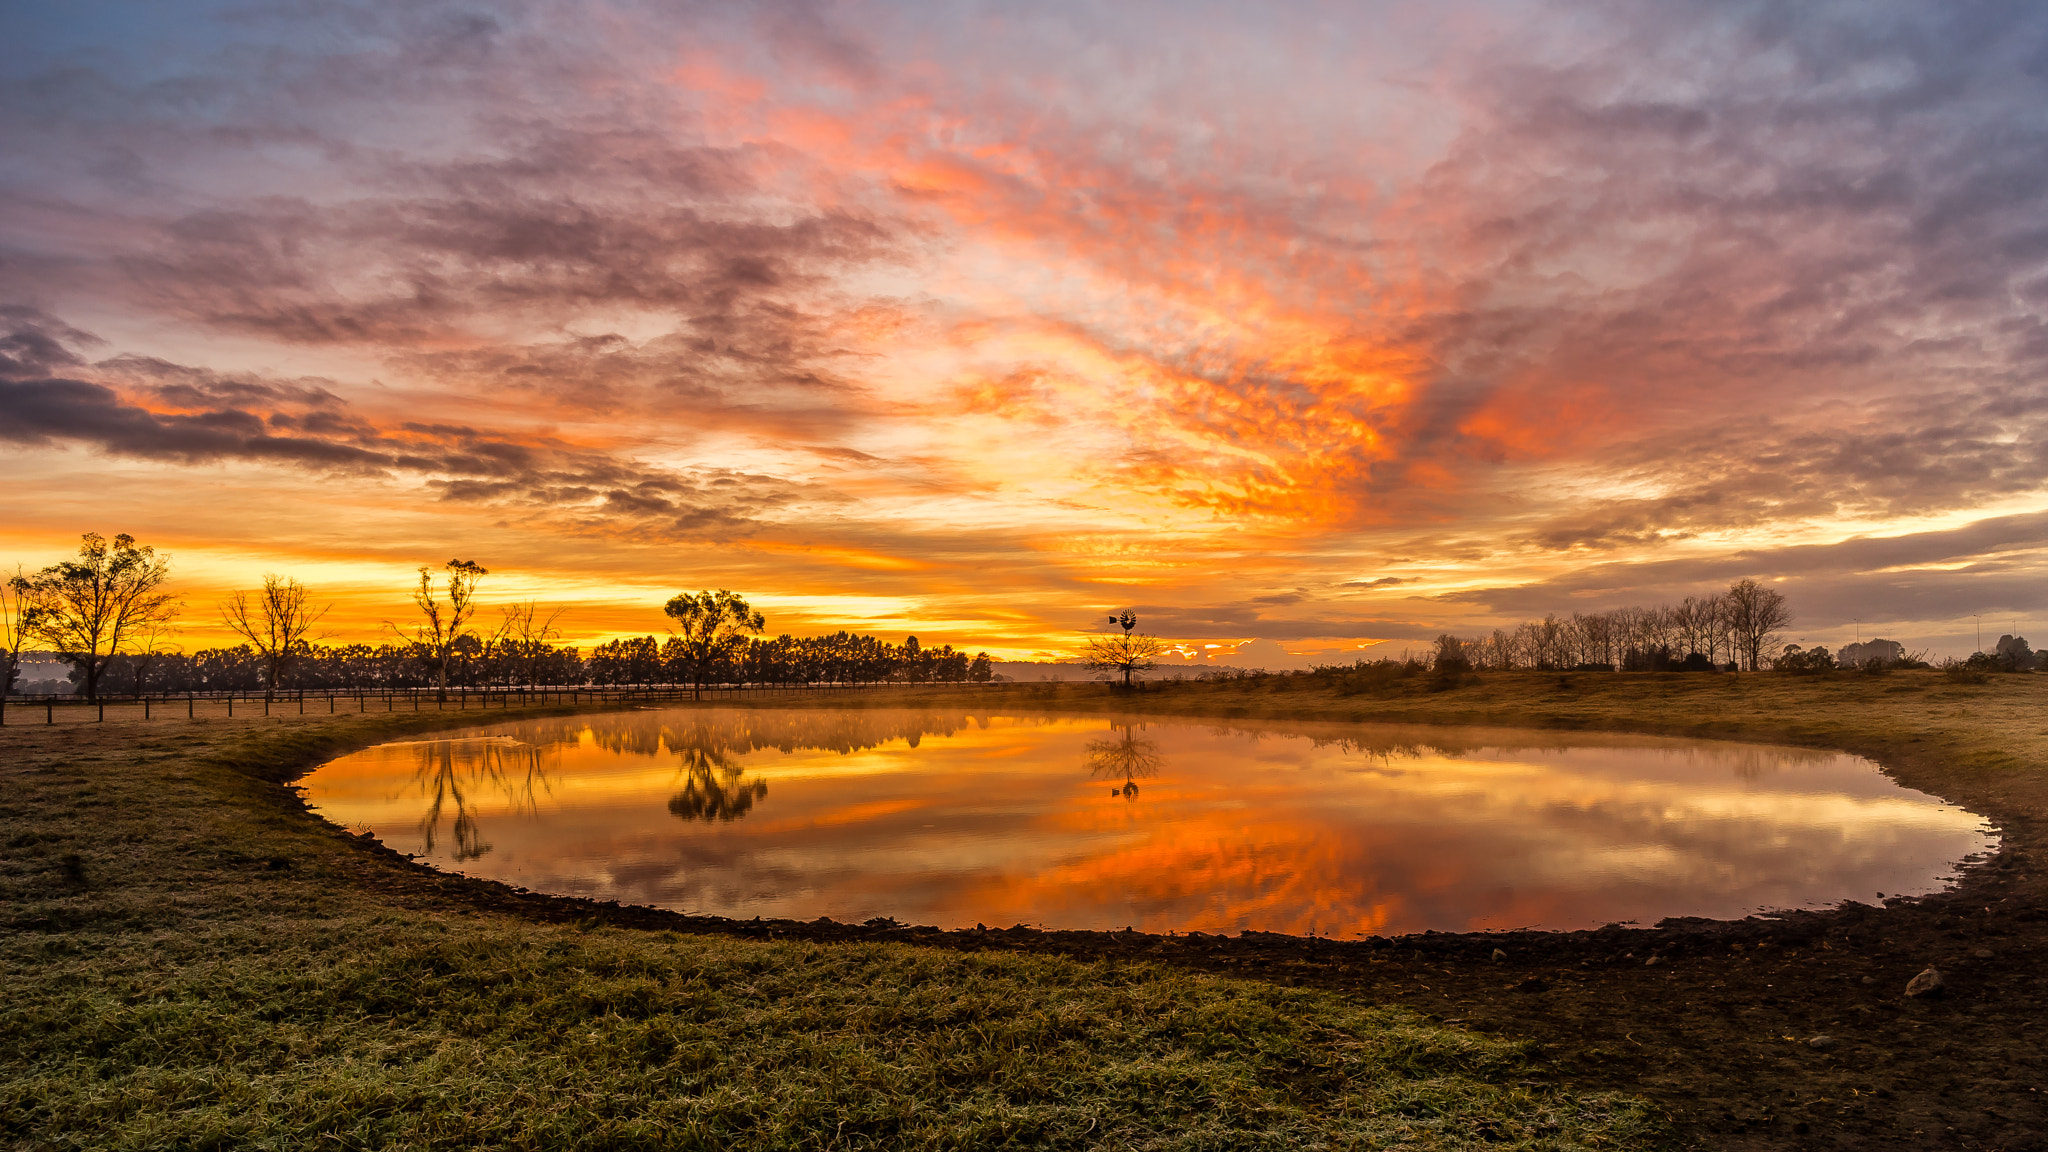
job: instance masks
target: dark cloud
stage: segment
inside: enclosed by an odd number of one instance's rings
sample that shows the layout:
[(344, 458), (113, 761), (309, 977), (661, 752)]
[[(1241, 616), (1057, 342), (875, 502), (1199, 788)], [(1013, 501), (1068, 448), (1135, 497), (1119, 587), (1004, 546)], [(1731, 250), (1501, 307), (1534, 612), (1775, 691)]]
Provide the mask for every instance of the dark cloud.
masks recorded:
[[(1318, 638), (1369, 638), (1428, 639), (1444, 627), (1436, 620), (1329, 613), (1326, 606), (1304, 601), (1308, 611), (1281, 617), (1269, 615), (1275, 606), (1250, 600), (1200, 606), (1180, 604), (1140, 604), (1132, 606), (1145, 632), (1178, 640), (1241, 640), (1247, 638), (1287, 641)], [(1445, 620), (1454, 619), (1453, 613), (1445, 612)]]
[(0, 365), (0, 380), (12, 380), (40, 376), (72, 368), (84, 362), (66, 344), (82, 345), (96, 343), (96, 338), (72, 328), (35, 309), (24, 306), (0, 307)]
[[(697, 333), (674, 333), (636, 342), (615, 334), (515, 345), (492, 345), (453, 351), (421, 351), (394, 356), (393, 363), (418, 378), (467, 391), (484, 391), (515, 398), (531, 410), (559, 409), (577, 416), (651, 414), (685, 418), (688, 430), (736, 429), (798, 443), (832, 439), (875, 413), (863, 390), (828, 369), (834, 360), (821, 319), (784, 313), (768, 324), (773, 334), (768, 348), (749, 343), (761, 330), (742, 324), (724, 330), (724, 341)], [(822, 447), (814, 450), (863, 455), (852, 449)]]
[[(67, 330), (42, 316), (15, 315), (0, 347), (30, 349), (0, 365), (0, 441), (29, 446), (79, 444), (113, 455), (189, 465), (241, 461), (287, 466), (346, 476), (411, 477), (444, 501), (551, 509), (590, 525), (636, 525), (683, 537), (724, 536), (751, 529), (761, 516), (796, 502), (833, 499), (771, 477), (713, 468), (680, 473), (545, 439), (520, 440), (462, 425), (408, 422), (381, 429), (334, 410), (339, 402), (329, 391), (291, 382), (212, 379), (174, 365), (118, 359), (88, 366), (53, 335)], [(153, 411), (98, 380), (35, 375), (34, 368), (61, 365), (88, 374), (105, 367), (110, 377), (177, 378), (186, 382), (148, 389), (186, 403), (187, 411)], [(299, 411), (219, 403), (227, 400), (304, 405)]]
[[(1904, 391), (1938, 397), (1954, 389), (1994, 385), (2038, 390), (2048, 363), (2040, 309), (2024, 295), (2041, 279), (2048, 240), (2041, 209), (2048, 182), (2048, 86), (2035, 66), (2048, 42), (2048, 14), (2029, 4), (1671, 6), (1597, 3), (1598, 27), (1552, 57), (1521, 43), (1502, 46), (1472, 75), (1475, 114), (1420, 199), (1447, 224), (1444, 264), (1459, 271), (1453, 307), (1416, 320), (1439, 368), (1421, 400), (1394, 419), (1393, 441), (1404, 455), (1486, 462), (1607, 447), (1644, 427), (1683, 426), (1712, 440), (1792, 410), (1803, 428), (1830, 420), (1801, 402), (1824, 396), (1869, 400)], [(1750, 524), (1777, 514), (1774, 499), (1719, 487), (1617, 521), (1611, 539), (1621, 543), (1697, 511), (1703, 524)], [(1764, 476), (1811, 467), (1838, 449), (1850, 468), (1883, 460), (1884, 438), (1825, 434), (1798, 459), (1752, 458), (1746, 470)], [(1900, 427), (1896, 501), (1911, 505), (1916, 454), (1939, 446), (1940, 428)], [(1970, 476), (1935, 476), (1928, 501), (1977, 499)], [(1477, 416), (1505, 416), (1511, 435)]]
[(826, 272), (874, 257), (886, 237), (872, 221), (834, 212), (814, 213), (789, 222), (733, 221), (676, 203), (592, 204), (508, 187), (487, 197), (376, 199), (326, 206), (280, 199), (234, 211), (214, 210), (170, 221), (154, 250), (120, 260), (144, 306), (216, 328), (302, 343), (365, 343), (398, 349), (467, 332), (508, 309), (578, 310), (597, 306), (659, 309), (686, 318), (687, 328), (729, 345), (729, 354), (775, 359), (808, 342), (791, 330), (787, 297), (823, 286)]
[(2048, 554), (2048, 512), (1986, 518), (1955, 529), (1845, 540), (1838, 543), (1741, 550), (1723, 555), (1653, 561), (1594, 564), (1553, 579), (1514, 586), (1467, 590), (1431, 597), (1436, 602), (1471, 606), (1508, 617), (1539, 616), (1549, 612), (1590, 611), (1716, 592), (1745, 577), (1772, 579), (1791, 599), (1805, 626), (1836, 626), (1857, 619), (1931, 621), (1958, 618), (1972, 612), (2035, 611), (2048, 606), (2048, 591), (2037, 575)]
[(1858, 408), (1853, 419), (1837, 426), (1803, 427), (1771, 414), (1619, 445), (1604, 462), (1613, 473), (1667, 489), (1662, 496), (1596, 503), (1545, 524), (1526, 540), (1544, 549), (1601, 551), (1661, 544), (1710, 532), (1743, 531), (1781, 522), (1842, 517), (1879, 521), (1971, 508), (2038, 491), (2048, 482), (2048, 405), (2038, 389), (2003, 385), (1992, 387), (1960, 386), (1943, 394), (1887, 398)]

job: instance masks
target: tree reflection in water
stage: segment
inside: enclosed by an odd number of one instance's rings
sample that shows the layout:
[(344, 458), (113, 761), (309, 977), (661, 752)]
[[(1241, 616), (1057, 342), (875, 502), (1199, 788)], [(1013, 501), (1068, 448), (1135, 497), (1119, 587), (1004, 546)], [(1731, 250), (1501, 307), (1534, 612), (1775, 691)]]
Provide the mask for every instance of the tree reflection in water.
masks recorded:
[(768, 781), (747, 781), (743, 767), (736, 766), (727, 750), (716, 745), (708, 729), (692, 728), (687, 735), (695, 740), (675, 750), (682, 760), (682, 790), (668, 799), (668, 810), (683, 820), (737, 820), (754, 809), (754, 801), (768, 795)]
[(415, 774), (429, 803), (418, 827), (423, 843), (422, 855), (433, 854), (443, 813), (451, 803), (455, 809), (452, 829), (455, 840), (454, 860), (478, 860), (492, 847), (482, 839), (480, 825), (471, 810), (471, 792), (476, 786), (495, 787), (510, 800), (513, 810), (537, 811), (537, 790), (545, 790), (549, 749), (505, 739), (436, 741), (421, 745), (421, 758)]
[(1123, 780), (1122, 787), (1112, 789), (1112, 795), (1123, 795), (1127, 800), (1136, 798), (1139, 791), (1134, 779), (1156, 775), (1163, 762), (1156, 740), (1137, 736), (1130, 721), (1111, 721), (1113, 736), (1092, 740), (1086, 746), (1086, 763), (1096, 779)]

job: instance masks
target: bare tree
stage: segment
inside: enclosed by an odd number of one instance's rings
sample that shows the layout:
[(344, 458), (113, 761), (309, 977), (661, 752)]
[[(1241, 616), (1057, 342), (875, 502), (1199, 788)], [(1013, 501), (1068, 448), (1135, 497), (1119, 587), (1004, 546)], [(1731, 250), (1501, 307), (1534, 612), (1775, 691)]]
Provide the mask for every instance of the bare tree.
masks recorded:
[(1586, 615), (1574, 613), (1573, 621), (1580, 640), (1580, 660), (1576, 663), (1608, 665), (1615, 666), (1615, 616), (1610, 613), (1597, 613)]
[(475, 614), (474, 596), (481, 578), (488, 575), (488, 570), (474, 562), (451, 559), (445, 567), (447, 582), (444, 600), (435, 588), (432, 569), (424, 566), (419, 569), (419, 582), (413, 593), (413, 600), (423, 619), (414, 629), (413, 641), (423, 649), (434, 664), (437, 678), (437, 699), (446, 702), (448, 671), (457, 643), (467, 632), (467, 623)]
[(162, 656), (178, 654), (179, 646), (171, 645), (167, 648), (165, 642), (174, 632), (175, 623), (167, 621), (147, 621), (139, 631), (134, 654), (131, 658), (132, 672), (132, 694), (139, 696), (144, 689), (150, 667)]
[(553, 641), (563, 635), (555, 625), (565, 609), (557, 608), (543, 615), (537, 602), (526, 601), (504, 606), (501, 610), (502, 619), (491, 644), (487, 646), (508, 659), (508, 681), (513, 671), (522, 670), (524, 683), (530, 687), (536, 684), (539, 664)]
[(15, 587), (31, 619), (33, 634), (49, 644), (84, 675), (87, 699), (96, 699), (99, 681), (111, 660), (145, 635), (154, 634), (178, 614), (181, 605), (162, 587), (168, 579), (169, 556), (158, 556), (153, 547), (137, 545), (132, 535), (118, 534), (111, 543), (98, 533), (85, 533), (77, 556), (44, 568)]
[(697, 699), (712, 672), (733, 654), (750, 634), (758, 635), (765, 629), (765, 617), (751, 608), (743, 598), (727, 590), (674, 595), (664, 606), (664, 613), (677, 622), (680, 657)]
[(1791, 625), (1792, 617), (1783, 594), (1746, 578), (1732, 585), (1724, 598), (1727, 611), (1727, 623), (1736, 652), (1750, 671), (1761, 667), (1762, 653), (1780, 639), (1779, 631)]
[(0, 585), (0, 646), (4, 646), (4, 681), (0, 681), (0, 717), (4, 717), (5, 699), (11, 695), (18, 678), (21, 654), (27, 641), (35, 634), (33, 605), (28, 596), (28, 579), (18, 564), (16, 573)]
[(309, 589), (292, 579), (267, 572), (252, 604), (250, 592), (237, 590), (219, 607), (223, 622), (255, 648), (266, 665), (266, 700), (273, 699), (284, 670), (311, 639), (311, 629), (333, 608), (331, 604), (316, 609), (311, 606)]
[(1679, 639), (1679, 645), (1683, 650), (1682, 656), (1697, 652), (1712, 658), (1715, 653), (1716, 621), (1719, 613), (1716, 598), (1704, 598), (1689, 596), (1671, 610), (1672, 621)]
[(1124, 687), (1129, 688), (1132, 684), (1133, 675), (1153, 670), (1164, 646), (1156, 637), (1133, 633), (1138, 620), (1133, 612), (1126, 610), (1120, 614), (1109, 618), (1110, 623), (1121, 627), (1122, 633), (1091, 636), (1083, 647), (1084, 664), (1090, 671), (1122, 673)]

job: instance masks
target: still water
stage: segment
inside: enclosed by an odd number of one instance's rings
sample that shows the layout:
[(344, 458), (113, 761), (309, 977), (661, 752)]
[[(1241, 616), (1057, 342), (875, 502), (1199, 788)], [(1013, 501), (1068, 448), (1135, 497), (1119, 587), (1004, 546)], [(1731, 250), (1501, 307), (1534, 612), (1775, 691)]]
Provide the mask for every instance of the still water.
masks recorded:
[(445, 739), (375, 746), (324, 765), (305, 780), (309, 801), (327, 818), (446, 869), (544, 891), (740, 918), (890, 918), (912, 924), (1233, 932), (1248, 929), (1337, 936), (1527, 927), (1574, 928), (1683, 915), (1721, 917), (1940, 889), (1956, 861), (1994, 845), (1982, 818), (1891, 782), (1861, 757), (1787, 747), (1545, 731), (884, 710), (674, 709), (485, 725)]

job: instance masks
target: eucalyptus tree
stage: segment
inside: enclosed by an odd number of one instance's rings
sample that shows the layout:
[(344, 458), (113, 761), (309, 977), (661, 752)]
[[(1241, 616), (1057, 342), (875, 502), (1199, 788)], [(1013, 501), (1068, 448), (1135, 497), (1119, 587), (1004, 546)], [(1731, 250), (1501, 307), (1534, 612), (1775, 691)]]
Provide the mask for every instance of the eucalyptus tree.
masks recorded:
[(437, 699), (446, 702), (449, 667), (460, 639), (468, 634), (467, 624), (474, 617), (476, 588), (488, 570), (474, 562), (452, 559), (444, 566), (446, 577), (445, 590), (436, 590), (433, 569), (423, 566), (419, 569), (419, 581), (411, 596), (423, 619), (414, 627), (413, 641), (432, 663), (436, 677)]
[(749, 637), (764, 632), (765, 616), (751, 608), (743, 598), (725, 589), (692, 594), (678, 593), (665, 604), (663, 613), (676, 622), (677, 664), (685, 679), (693, 685), (695, 698), (701, 698), (701, 688), (740, 651)]
[(78, 554), (11, 583), (30, 622), (29, 632), (52, 647), (83, 675), (86, 699), (96, 699), (100, 679), (114, 657), (148, 640), (150, 648), (182, 607), (163, 587), (169, 576), (169, 557), (123, 533), (110, 542), (98, 533), (85, 533)]

